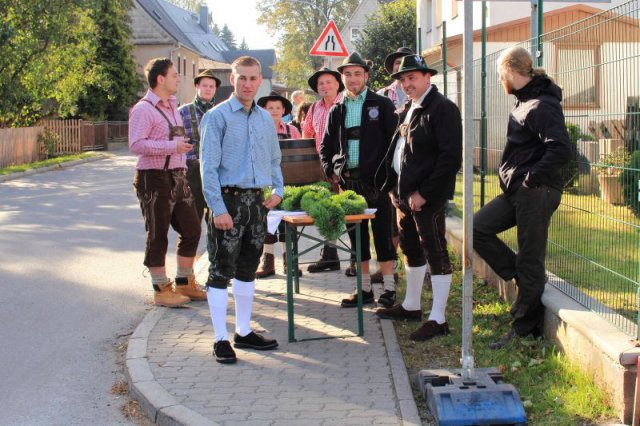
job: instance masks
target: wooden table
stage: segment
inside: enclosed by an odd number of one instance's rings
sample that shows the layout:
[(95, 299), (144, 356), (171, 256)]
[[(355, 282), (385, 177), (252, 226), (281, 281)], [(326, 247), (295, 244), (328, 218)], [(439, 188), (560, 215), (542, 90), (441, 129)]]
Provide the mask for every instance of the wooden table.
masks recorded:
[[(328, 243), (323, 237), (319, 238), (304, 232), (306, 226), (314, 226), (314, 219), (307, 215), (299, 215), (291, 216), (285, 215), (282, 219), (285, 223), (285, 227), (287, 262), (287, 290), (288, 334), (289, 342), (295, 342), (294, 310), (293, 295), (294, 291), (299, 294), (299, 286), (298, 261), (300, 256)], [(359, 224), (364, 220), (373, 219), (375, 214), (364, 213), (364, 214), (345, 216), (346, 227), (341, 235), (346, 234), (350, 230), (355, 228), (356, 240), (356, 250), (342, 246), (334, 245), (337, 249), (356, 256), (356, 277), (358, 336), (363, 336), (364, 332), (363, 317), (361, 259), (361, 232)], [(298, 247), (298, 241), (303, 236), (317, 243), (299, 253)], [(300, 340), (314, 340), (334, 337), (321, 337), (320, 338), (304, 339)]]

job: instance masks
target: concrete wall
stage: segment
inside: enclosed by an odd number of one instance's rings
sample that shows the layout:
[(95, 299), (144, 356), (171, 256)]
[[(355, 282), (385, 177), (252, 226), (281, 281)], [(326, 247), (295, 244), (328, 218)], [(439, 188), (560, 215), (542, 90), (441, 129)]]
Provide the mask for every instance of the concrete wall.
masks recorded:
[[(546, 308), (545, 314), (544, 337), (551, 341), (571, 360), (585, 372), (592, 376), (596, 384), (609, 394), (619, 417), (626, 424), (631, 424), (635, 391), (635, 382), (637, 373), (636, 364), (640, 351), (637, 341), (621, 331), (595, 313), (590, 311), (547, 283), (542, 301)], [(474, 277), (482, 279), (493, 285), (505, 300), (513, 301), (518, 293), (512, 282), (506, 283), (495, 274), (478, 255), (474, 254), (473, 263)], [(462, 253), (462, 221), (458, 218), (447, 218), (447, 239), (456, 252)], [(555, 282), (559, 277), (553, 277)]]

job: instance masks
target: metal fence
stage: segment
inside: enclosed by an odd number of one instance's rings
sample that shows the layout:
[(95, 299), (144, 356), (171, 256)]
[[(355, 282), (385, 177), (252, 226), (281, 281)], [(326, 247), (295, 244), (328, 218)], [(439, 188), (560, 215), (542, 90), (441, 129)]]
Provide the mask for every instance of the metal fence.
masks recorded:
[[(563, 107), (573, 149), (573, 159), (562, 172), (566, 182), (561, 206), (554, 215), (550, 229), (546, 264), (551, 284), (635, 338), (640, 338), (639, 296), (640, 290), (640, 222), (638, 215), (640, 204), (640, 11), (640, 0), (635, 0), (542, 35), (542, 59), (540, 64), (563, 89)], [(497, 76), (497, 60), (501, 52), (487, 44), (486, 70), (483, 74), (483, 59), (474, 61), (474, 98), (476, 137), (474, 153), (475, 178), (474, 203), (477, 209), (500, 192), (496, 173), (504, 146), (508, 113), (513, 105), (514, 98), (505, 95)], [(462, 95), (462, 74), (460, 68), (449, 68), (444, 74), (434, 76), (433, 82), (446, 90), (447, 96), (459, 105)], [(513, 249), (517, 249), (515, 229), (502, 235)], [(519, 44), (530, 49), (531, 40)]]

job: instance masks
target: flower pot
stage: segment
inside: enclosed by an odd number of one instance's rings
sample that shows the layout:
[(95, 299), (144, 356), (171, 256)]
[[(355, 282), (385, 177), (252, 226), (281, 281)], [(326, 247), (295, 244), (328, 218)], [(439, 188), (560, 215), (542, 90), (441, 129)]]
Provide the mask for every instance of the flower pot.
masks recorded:
[(624, 201), (622, 188), (622, 184), (620, 181), (620, 175), (598, 175), (598, 181), (600, 186), (600, 190), (601, 198), (611, 204), (616, 205), (623, 205)]

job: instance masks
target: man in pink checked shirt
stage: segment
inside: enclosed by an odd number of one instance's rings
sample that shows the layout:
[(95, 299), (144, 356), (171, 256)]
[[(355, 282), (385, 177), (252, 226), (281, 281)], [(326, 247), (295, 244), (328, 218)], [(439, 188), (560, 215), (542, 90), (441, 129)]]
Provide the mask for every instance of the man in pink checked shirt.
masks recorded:
[[(319, 94), (321, 99), (312, 104), (303, 122), (302, 127), (303, 138), (314, 138), (318, 153), (325, 131), (327, 118), (329, 111), (336, 103), (342, 99), (342, 92), (345, 86), (342, 82), (340, 73), (326, 68), (321, 68), (308, 79), (308, 83), (312, 90)], [(321, 258), (316, 262), (308, 266), (308, 272), (313, 273), (322, 272), (328, 270), (340, 270), (340, 263), (335, 245), (335, 241), (331, 241), (322, 248), (321, 253)]]
[[(155, 58), (144, 67), (149, 89), (143, 98), (131, 109), (129, 117), (129, 145), (131, 152), (139, 156), (133, 184), (140, 203), (146, 230), (146, 245), (144, 263), (149, 269), (154, 290), (154, 302), (158, 305), (173, 307), (183, 305), (192, 300), (206, 300), (207, 296), (195, 279), (193, 267), (201, 231), (200, 222), (195, 207), (195, 201), (186, 177), (186, 154), (193, 148), (186, 138), (181, 116), (177, 109), (176, 98), (180, 77), (169, 58)], [(167, 250), (169, 225), (179, 233), (177, 244), (177, 270), (174, 288), (166, 273), (165, 262)]]

